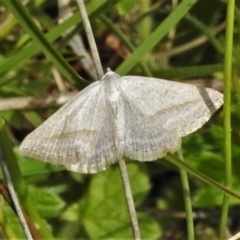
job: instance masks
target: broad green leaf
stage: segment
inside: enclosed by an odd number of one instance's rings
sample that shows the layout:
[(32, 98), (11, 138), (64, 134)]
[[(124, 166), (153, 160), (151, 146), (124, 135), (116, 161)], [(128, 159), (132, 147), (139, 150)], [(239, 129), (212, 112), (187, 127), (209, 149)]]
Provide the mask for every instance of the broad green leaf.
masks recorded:
[[(192, 205), (195, 207), (212, 207), (221, 206), (222, 204), (223, 198), (222, 193), (215, 188), (209, 186), (205, 186), (205, 187), (199, 190), (196, 195), (195, 194), (193, 198)], [(236, 198), (230, 197), (230, 201), (229, 204), (231, 205), (235, 205), (240, 203), (240, 200)], [(236, 189), (237, 186), (236, 186), (232, 188), (235, 189)], [(239, 182), (238, 185), (239, 187)]]
[[(132, 238), (132, 232), (124, 193), (118, 166), (112, 166), (107, 170), (94, 175), (93, 175), (89, 186), (89, 190), (87, 194), (77, 207), (75, 204), (64, 213), (64, 218), (71, 221), (79, 219), (87, 232), (91, 239), (125, 239)], [(137, 206), (141, 204), (147, 195), (150, 187), (148, 178), (146, 174), (142, 169), (139, 163), (133, 163), (129, 162), (127, 166), (134, 198), (136, 205)], [(141, 233), (143, 238), (156, 239), (160, 232), (158, 224), (150, 215), (143, 213), (138, 213), (138, 217), (140, 225)]]
[(57, 216), (63, 208), (65, 204), (63, 200), (56, 194), (51, 191), (51, 193), (49, 190), (38, 188), (36, 189), (32, 187), (30, 193), (32, 197), (34, 202), (36, 203), (36, 207), (41, 216), (45, 218), (49, 218)]

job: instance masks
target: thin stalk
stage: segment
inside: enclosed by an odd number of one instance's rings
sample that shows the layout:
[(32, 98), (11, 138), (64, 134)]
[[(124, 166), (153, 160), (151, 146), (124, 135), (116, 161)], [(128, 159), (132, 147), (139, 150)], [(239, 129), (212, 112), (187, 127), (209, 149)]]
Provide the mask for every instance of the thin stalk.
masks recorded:
[(83, 0), (77, 0), (77, 1), (82, 18), (83, 23), (86, 34), (91, 50), (92, 56), (93, 56), (93, 60), (98, 77), (98, 79), (101, 79), (103, 76), (104, 75), (100, 58), (94, 37), (87, 13), (85, 7)]
[[(27, 216), (27, 213), (23, 211), (23, 209), (22, 208), (22, 212), (27, 223), (29, 229), (34, 240), (43, 240), (43, 239), (38, 230), (38, 228), (37, 230), (38, 225), (34, 225), (34, 223), (30, 218), (28, 214)], [(16, 214), (17, 214), (16, 209), (13, 202), (8, 189), (3, 182), (4, 181), (0, 181), (0, 193), (3, 197), (5, 201), (12, 209), (15, 213)], [(12, 239), (14, 238), (9, 238)], [(0, 207), (1, 209), (1, 205)], [(5, 228), (4, 229), (5, 231)]]
[[(183, 190), (184, 202), (185, 206), (186, 216), (187, 228), (188, 240), (194, 240), (194, 226), (192, 209), (191, 198), (189, 185), (188, 178), (186, 171), (181, 168), (180, 167), (179, 173), (180, 171), (180, 176)], [(184, 160), (181, 149), (178, 152), (178, 156), (180, 160), (184, 162)]]
[(16, 212), (18, 216), (24, 232), (27, 238), (27, 240), (33, 240), (32, 236), (28, 227), (27, 223), (25, 219), (16, 194), (13, 186), (12, 181), (5, 162), (3, 158), (1, 148), (0, 150), (0, 163), (6, 184), (8, 188), (8, 190), (12, 199), (12, 201), (16, 210)]
[[(141, 38), (141, 42), (145, 41), (149, 36), (151, 32), (151, 28), (152, 22), (150, 18), (150, 15), (145, 15), (145, 16), (139, 23), (139, 30)], [(139, 11), (140, 9), (142, 15), (144, 13), (148, 11), (149, 11), (151, 4), (152, 3), (148, 0), (143, 0), (145, 1), (140, 1), (138, 2), (139, 6)]]
[(126, 199), (128, 206), (129, 213), (131, 220), (132, 228), (135, 240), (139, 240), (141, 239), (140, 232), (138, 224), (134, 202), (131, 189), (130, 183), (125, 162), (123, 158), (121, 158), (120, 157), (119, 162), (120, 171), (124, 188)]
[(165, 156), (165, 159), (174, 165), (184, 170), (188, 173), (205, 183), (209, 184), (209, 185), (217, 188), (230, 196), (237, 197), (235, 198), (240, 199), (240, 195), (237, 193), (220, 184), (207, 176), (198, 171), (191, 167), (189, 165), (182, 161), (174, 155), (169, 153)]
[[(151, 22), (150, 15), (145, 15), (141, 20), (139, 23), (139, 29), (140, 41), (143, 42), (148, 38), (151, 33)], [(146, 0), (142, 1), (138, 1), (138, 3), (141, 16), (142, 15), (146, 12), (149, 11), (150, 7), (151, 4), (149, 0)], [(145, 62), (147, 61), (147, 56), (149, 55), (145, 55), (141, 60)]]
[(4, 158), (13, 183), (14, 188), (25, 211), (29, 216), (34, 224), (38, 227), (38, 230), (43, 239), (54, 239), (46, 225), (46, 223), (42, 220), (37, 211), (28, 192), (28, 190), (18, 165), (16, 156), (13, 151), (11, 143), (6, 130), (2, 119), (0, 119), (0, 145), (2, 152), (3, 158)]
[[(140, 234), (135, 208), (129, 179), (124, 159), (120, 158), (119, 163), (120, 171), (123, 184), (127, 201), (132, 226), (134, 237), (136, 240), (140, 240), (141, 239)], [(82, 0), (77, 0), (82, 17), (82, 19), (85, 30), (93, 56), (93, 60), (96, 68), (99, 79), (103, 76), (103, 71), (100, 59), (91, 27), (85, 8), (84, 4)]]
[[(234, 12), (235, 0), (227, 0), (227, 8), (226, 31), (225, 53), (224, 66), (224, 106), (223, 110), (224, 116), (224, 146), (225, 168), (225, 184), (226, 188), (231, 189), (232, 185), (231, 180), (231, 170), (232, 166), (231, 159), (232, 158), (231, 153), (231, 89), (232, 67), (232, 59), (233, 41), (234, 19)], [(228, 216), (229, 202), (229, 196), (224, 193), (223, 200), (221, 216), (220, 229), (220, 239), (223, 240), (225, 239)]]

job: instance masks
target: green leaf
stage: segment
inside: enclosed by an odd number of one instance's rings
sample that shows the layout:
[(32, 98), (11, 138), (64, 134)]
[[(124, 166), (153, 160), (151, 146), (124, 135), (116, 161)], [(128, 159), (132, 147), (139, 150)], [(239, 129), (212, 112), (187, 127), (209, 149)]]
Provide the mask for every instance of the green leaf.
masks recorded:
[(19, 117), (19, 113), (12, 111), (0, 111), (0, 117), (4, 119), (5, 121), (9, 123), (13, 126), (17, 128), (20, 128), (21, 126), (21, 122)]
[[(94, 239), (109, 238), (131, 238), (132, 234), (131, 226), (129, 220), (128, 212), (119, 170), (115, 167), (105, 172), (98, 174), (93, 177), (90, 185), (87, 199), (88, 199), (87, 203), (85, 202), (84, 218), (83, 223), (90, 237)], [(149, 185), (147, 175), (140, 170), (139, 164), (128, 164), (128, 171), (136, 206), (140, 204), (146, 196)], [(144, 237), (154, 238), (155, 233), (159, 233), (156, 228), (154, 232), (150, 232), (146, 235), (142, 232), (150, 227), (141, 225), (144, 221), (145, 214), (138, 215), (140, 223), (140, 228)]]
[[(1, 231), (5, 231), (7, 230), (3, 227), (7, 227), (9, 225), (14, 232), (15, 236), (16, 237), (11, 239), (24, 239), (25, 239), (25, 235), (22, 229), (22, 227), (20, 223), (18, 218), (11, 208), (1, 199), (0, 198), (1, 204), (0, 203), (1, 210), (3, 214), (7, 219), (4, 220), (8, 222), (4, 224), (6, 225), (4, 226), (1, 225)], [(1, 239), (9, 239), (11, 238), (0, 238)], [(3, 236), (1, 232), (1, 237)]]
[(32, 187), (30, 193), (33, 199), (36, 204), (36, 208), (37, 208), (40, 215), (45, 218), (50, 218), (58, 215), (62, 209), (65, 205), (65, 202), (56, 194), (51, 191), (51, 193), (49, 190), (38, 188), (36, 189)]
[[(212, 207), (221, 206), (222, 204), (223, 198), (222, 193), (215, 188), (208, 186), (206, 186), (197, 192), (192, 201), (193, 206), (196, 207)], [(230, 197), (229, 205), (235, 205), (240, 203), (240, 200), (232, 197)], [(235, 189), (240, 185), (236, 185), (236, 188), (233, 187), (233, 189)], [(212, 197), (209, 197), (210, 196)]]
[(131, 11), (134, 6), (136, 2), (136, 0), (122, 0), (117, 4), (117, 8), (120, 14), (123, 15), (127, 14)]
[[(85, 229), (91, 239), (104, 239), (108, 238), (117, 239), (125, 239), (132, 238), (132, 231), (128, 213), (127, 204), (125, 198), (119, 170), (117, 166), (113, 166), (105, 171), (97, 174), (92, 177), (89, 187), (89, 191), (82, 201), (79, 203), (78, 207), (75, 205), (68, 209), (64, 214), (64, 219), (70, 220), (76, 220), (80, 218)], [(147, 195), (150, 188), (149, 181), (146, 173), (142, 169), (140, 164), (129, 163), (127, 166), (130, 180), (132, 187), (133, 195), (136, 206), (141, 204)], [(160, 232), (157, 222), (150, 216), (144, 213), (138, 213), (138, 217), (140, 226), (141, 233), (143, 238), (156, 239)]]

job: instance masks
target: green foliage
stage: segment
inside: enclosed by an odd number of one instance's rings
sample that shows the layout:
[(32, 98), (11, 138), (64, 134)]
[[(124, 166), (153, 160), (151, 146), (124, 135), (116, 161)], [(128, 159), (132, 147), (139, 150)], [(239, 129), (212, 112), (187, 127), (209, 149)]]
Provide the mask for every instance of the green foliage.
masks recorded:
[(33, 200), (36, 205), (38, 211), (40, 215), (44, 218), (48, 218), (57, 217), (64, 206), (65, 204), (63, 200), (55, 193), (54, 193), (52, 188), (48, 189), (35, 188), (31, 188), (30, 193), (31, 196)]
[[(9, 235), (12, 236), (14, 240), (14, 238), (24, 239), (25, 237), (18, 219), (16, 215), (13, 211), (6, 203), (1, 203), (1, 208), (2, 213), (5, 217), (6, 215), (6, 219), (4, 219), (4, 224), (6, 228), (9, 224), (10, 226), (10, 227), (13, 231), (13, 235)], [(2, 199), (1, 199), (1, 202), (4, 200)]]
[(121, 15), (127, 14), (132, 10), (136, 2), (135, 0), (121, 0), (123, 1), (119, 1), (119, 4), (118, 2), (117, 7), (119, 14), (123, 14)]
[[(101, 239), (110, 238), (115, 239), (122, 238), (126, 239), (132, 236), (131, 228), (129, 228), (130, 222), (127, 210), (126, 202), (123, 190), (119, 169), (115, 166), (105, 171), (91, 177), (87, 192), (84, 198), (80, 202), (69, 207), (63, 214), (63, 219), (73, 222), (76, 221), (85, 228), (86, 233), (93, 239)], [(143, 171), (139, 165), (131, 163), (127, 165), (130, 180), (132, 183), (132, 189), (136, 207), (143, 203), (144, 199), (145, 199), (150, 188), (149, 181), (147, 174)], [(143, 237), (154, 239), (160, 234), (159, 227), (152, 217), (145, 213), (140, 213), (139, 216), (140, 226)]]

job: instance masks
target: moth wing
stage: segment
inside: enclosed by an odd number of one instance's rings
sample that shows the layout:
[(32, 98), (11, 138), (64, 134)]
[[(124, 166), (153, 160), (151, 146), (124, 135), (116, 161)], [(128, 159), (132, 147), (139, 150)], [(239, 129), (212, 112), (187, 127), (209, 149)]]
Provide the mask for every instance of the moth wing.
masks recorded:
[(119, 107), (118, 105), (119, 112), (117, 117), (118, 121), (117, 127), (121, 137), (118, 139), (120, 139), (119, 149), (124, 155), (136, 160), (143, 161), (148, 161), (155, 160), (164, 156), (168, 152), (173, 152), (177, 151), (180, 147), (181, 143), (181, 139), (176, 132), (162, 127), (157, 122), (146, 115), (132, 104), (132, 101), (129, 101), (123, 96), (119, 102)]
[(145, 77), (127, 76), (121, 78), (121, 83), (120, 85), (123, 93), (126, 99), (147, 116), (156, 121), (165, 129), (169, 129), (177, 132), (179, 136), (184, 136), (193, 132), (200, 128), (204, 123), (208, 121), (211, 116), (223, 103), (223, 95), (219, 92), (212, 89), (193, 86), (195, 85), (181, 83), (159, 79)]
[(26, 137), (20, 146), (20, 151), (25, 155), (33, 157), (37, 159), (41, 159), (47, 162), (66, 165), (64, 166), (73, 171), (88, 173), (93, 173), (105, 169), (107, 166), (116, 161), (116, 149), (114, 143), (114, 131), (113, 127), (114, 117), (106, 97), (104, 88), (100, 82), (96, 82), (87, 87), (62, 107), (41, 125)]

